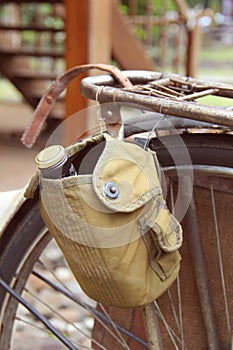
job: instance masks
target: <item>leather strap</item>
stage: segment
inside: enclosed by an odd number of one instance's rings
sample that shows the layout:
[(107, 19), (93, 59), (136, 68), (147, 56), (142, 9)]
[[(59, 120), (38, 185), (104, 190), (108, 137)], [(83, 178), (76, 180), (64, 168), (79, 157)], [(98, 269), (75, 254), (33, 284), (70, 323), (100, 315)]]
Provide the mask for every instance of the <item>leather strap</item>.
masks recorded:
[(54, 106), (55, 103), (60, 94), (64, 91), (68, 84), (76, 77), (82, 73), (88, 70), (93, 69), (97, 69), (111, 73), (114, 78), (124, 87), (131, 87), (132, 85), (128, 78), (122, 75), (121, 71), (117, 67), (105, 64), (86, 64), (84, 65), (76, 66), (68, 70), (56, 78), (56, 79), (47, 91), (42, 97), (38, 105), (33, 114), (31, 119), (22, 136), (21, 139), (22, 142), (26, 147), (31, 148), (35, 142), (39, 134), (46, 119)]

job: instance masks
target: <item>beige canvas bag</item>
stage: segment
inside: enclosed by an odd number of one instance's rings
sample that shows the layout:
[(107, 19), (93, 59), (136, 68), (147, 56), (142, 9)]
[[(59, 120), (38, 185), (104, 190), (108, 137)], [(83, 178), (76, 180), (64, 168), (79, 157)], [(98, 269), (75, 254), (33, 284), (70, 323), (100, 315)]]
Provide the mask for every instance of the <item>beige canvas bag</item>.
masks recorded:
[[(77, 169), (78, 175), (66, 177), (59, 179), (41, 179), (40, 192), (41, 214), (46, 225), (61, 249), (75, 277), (86, 294), (95, 300), (112, 306), (128, 308), (140, 306), (150, 303), (164, 292), (176, 278), (180, 267), (180, 256), (178, 249), (182, 243), (182, 230), (180, 225), (167, 209), (163, 196), (158, 173), (156, 156), (154, 152), (146, 150), (135, 144), (114, 139), (105, 133), (89, 137), (71, 146), (66, 149), (67, 155)], [(25, 195), (30, 197), (37, 187), (38, 176), (31, 183)]]

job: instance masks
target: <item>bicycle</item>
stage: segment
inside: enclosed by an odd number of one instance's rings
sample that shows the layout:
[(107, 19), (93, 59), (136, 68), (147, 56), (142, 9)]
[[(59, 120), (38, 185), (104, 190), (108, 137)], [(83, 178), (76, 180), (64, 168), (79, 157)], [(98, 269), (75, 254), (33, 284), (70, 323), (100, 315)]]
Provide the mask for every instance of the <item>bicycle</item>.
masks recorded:
[[(172, 211), (179, 188), (179, 178), (177, 181), (177, 171), (185, 177), (190, 171), (194, 173), (193, 195), (189, 199), (191, 203), (182, 222), (184, 233), (184, 243), (180, 251), (183, 259), (179, 278), (166, 293), (154, 302), (155, 310), (147, 309), (154, 314), (144, 315), (147, 319), (147, 337), (142, 325), (143, 319), (140, 310), (120, 310), (96, 304), (81, 293), (77, 294), (77, 287), (71, 288), (54, 273), (54, 262), (45, 255), (49, 245), (54, 249), (54, 243), (42, 220), (39, 212), (38, 195), (25, 201), (3, 233), (0, 242), (0, 275), (1, 349), (14, 349), (18, 339), (20, 324), (32, 325), (39, 332), (32, 335), (41, 339), (41, 333), (46, 335), (45, 346), (58, 346), (55, 337), (68, 349), (162, 349), (232, 349), (233, 341), (231, 324), (233, 315), (231, 276), (232, 267), (231, 256), (231, 235), (233, 220), (232, 212), (233, 180), (232, 139), (233, 114), (232, 108), (208, 107), (194, 101), (205, 95), (215, 94), (226, 97), (231, 100), (233, 96), (233, 87), (229, 85), (203, 82), (170, 74), (164, 74), (153, 72), (127, 71), (121, 73), (134, 85), (122, 88), (111, 75), (83, 78), (81, 92), (88, 98), (100, 101), (103, 115), (109, 131), (114, 134), (122, 129), (122, 123), (116, 103), (128, 106), (132, 103), (138, 107), (140, 119), (132, 120), (132, 115), (124, 121), (125, 137), (148, 131), (146, 137), (136, 137), (136, 142), (149, 145), (156, 153), (166, 180), (168, 200)], [(34, 278), (55, 291), (54, 300), (60, 293), (64, 298), (63, 308), (55, 310), (43, 300), (43, 293), (30, 291), (30, 284)], [(73, 325), (65, 319), (63, 309), (72, 303), (72, 307), (84, 310)], [(184, 157), (178, 165), (176, 160), (182, 150), (180, 143), (175, 142), (177, 135), (173, 134), (174, 128), (189, 152), (191, 163)], [(86, 326), (80, 324), (80, 317), (88, 320)], [(61, 255), (57, 258), (62, 267), (65, 263)], [(191, 185), (186, 176), (186, 189)], [(184, 200), (186, 195), (184, 189), (182, 195)], [(46, 308), (44, 315), (39, 312)], [(55, 323), (57, 317), (61, 323)], [(22, 312), (25, 307), (29, 312)]]

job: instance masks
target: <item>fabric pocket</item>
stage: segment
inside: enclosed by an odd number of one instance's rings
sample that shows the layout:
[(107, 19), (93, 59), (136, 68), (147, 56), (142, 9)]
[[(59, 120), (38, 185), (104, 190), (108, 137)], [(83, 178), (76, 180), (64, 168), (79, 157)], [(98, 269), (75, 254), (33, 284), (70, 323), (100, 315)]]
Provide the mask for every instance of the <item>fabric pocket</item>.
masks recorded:
[[(67, 152), (74, 160), (74, 164), (79, 164), (79, 175), (56, 180), (44, 179), (40, 187), (41, 213), (45, 223), (61, 249), (75, 277), (86, 294), (97, 301), (105, 303), (113, 306), (130, 308), (148, 304), (162, 294), (173, 282), (176, 278), (180, 267), (180, 256), (178, 250), (182, 242), (182, 231), (180, 225), (167, 209), (162, 194), (154, 153), (143, 149), (137, 145), (112, 139), (108, 134), (100, 137), (91, 137), (70, 147)], [(101, 152), (100, 157), (95, 157), (94, 152), (95, 147)], [(89, 146), (91, 154), (83, 152)], [(81, 150), (85, 155), (79, 158)], [(94, 170), (85, 173), (86, 168)], [(29, 186), (34, 190), (36, 186)], [(99, 143), (103, 143), (100, 149)]]

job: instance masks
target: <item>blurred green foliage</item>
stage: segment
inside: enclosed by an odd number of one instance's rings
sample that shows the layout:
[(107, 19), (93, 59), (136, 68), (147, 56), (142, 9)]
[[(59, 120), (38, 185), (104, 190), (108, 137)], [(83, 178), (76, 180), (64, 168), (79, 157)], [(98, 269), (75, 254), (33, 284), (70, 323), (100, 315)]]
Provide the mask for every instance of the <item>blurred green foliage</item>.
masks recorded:
[[(155, 10), (154, 15), (159, 15), (163, 14), (164, 10), (164, 1), (162, 0), (153, 0), (155, 6)], [(146, 9), (146, 0), (137, 0), (137, 15), (145, 15)], [(123, 14), (128, 14), (129, 6), (129, 2), (128, 0), (124, 0), (121, 2), (120, 9)], [(176, 8), (176, 7), (173, 0), (168, 0), (167, 3), (167, 10), (175, 10)]]
[[(217, 0), (202, 0), (204, 1), (196, 0), (187, 0), (186, 2), (189, 7), (192, 8), (199, 6), (205, 7), (206, 6), (212, 9), (217, 12), (217, 11), (221, 11), (221, 1)], [(164, 0), (153, 0), (153, 2), (155, 9), (154, 15), (161, 15), (164, 11)], [(147, 0), (137, 0), (137, 15), (141, 15), (145, 14), (146, 4)], [(122, 0), (121, 3), (120, 8), (122, 13), (124, 14), (128, 14), (129, 4), (129, 0)], [(175, 2), (172, 0), (168, 0), (166, 6), (168, 11), (175, 11), (177, 8)]]

